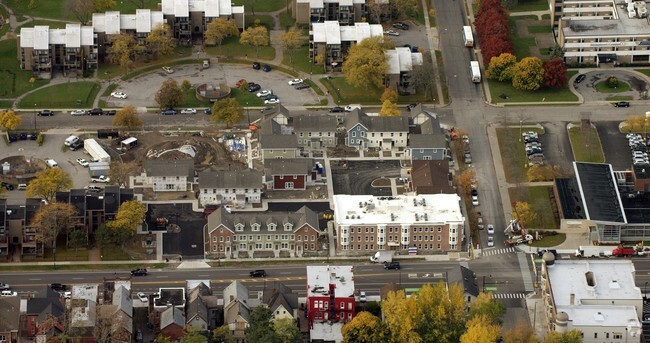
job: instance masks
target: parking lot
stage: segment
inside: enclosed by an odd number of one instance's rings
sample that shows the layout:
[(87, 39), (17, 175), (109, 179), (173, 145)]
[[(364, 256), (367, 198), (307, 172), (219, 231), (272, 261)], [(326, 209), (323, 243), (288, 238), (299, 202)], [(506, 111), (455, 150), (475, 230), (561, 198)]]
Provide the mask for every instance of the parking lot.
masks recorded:
[(605, 157), (606, 163), (612, 164), (613, 170), (625, 170), (631, 168), (632, 164), (631, 151), (628, 145), (628, 141), (625, 136), (625, 134), (620, 133), (618, 126), (620, 122), (616, 121), (614, 122), (599, 122), (595, 124), (598, 132)]
[(424, 51), (429, 49), (426, 33), (425, 27), (413, 21), (404, 21), (410, 26), (409, 30), (405, 30), (393, 28), (387, 24), (384, 26), (384, 30), (393, 30), (399, 33), (399, 36), (394, 36), (384, 35), (395, 43), (398, 48), (407, 44), (412, 46), (416, 46)]
[(372, 187), (371, 183), (375, 180), (383, 177), (388, 178), (395, 178), (400, 177), (400, 162), (395, 160), (388, 161), (347, 161), (347, 169), (332, 169), (333, 189), (335, 194), (363, 195), (388, 196), (393, 195), (390, 187), (384, 187), (378, 188)]
[(543, 135), (539, 135), (539, 139), (544, 149), (544, 156), (547, 165), (558, 165), (564, 170), (572, 167), (573, 156), (566, 128), (567, 122), (557, 122), (553, 123), (543, 123), (542, 125), (545, 131)]
[(127, 93), (128, 99), (107, 98), (107, 104), (112, 107), (120, 107), (126, 105), (132, 105), (138, 107), (158, 107), (154, 96), (164, 81), (171, 78), (177, 80), (179, 84), (184, 80), (188, 80), (195, 87), (204, 83), (208, 83), (216, 85), (224, 83), (233, 88), (240, 79), (261, 84), (262, 89), (271, 89), (285, 106), (301, 106), (305, 104), (312, 104), (320, 102), (318, 96), (310, 89), (297, 90), (288, 84), (292, 77), (278, 71), (265, 72), (261, 70), (255, 70), (248, 66), (232, 64), (214, 64), (202, 71), (199, 65), (184, 65), (174, 66), (175, 73), (171, 74), (165, 73), (162, 69), (145, 74), (121, 84), (115, 91)]

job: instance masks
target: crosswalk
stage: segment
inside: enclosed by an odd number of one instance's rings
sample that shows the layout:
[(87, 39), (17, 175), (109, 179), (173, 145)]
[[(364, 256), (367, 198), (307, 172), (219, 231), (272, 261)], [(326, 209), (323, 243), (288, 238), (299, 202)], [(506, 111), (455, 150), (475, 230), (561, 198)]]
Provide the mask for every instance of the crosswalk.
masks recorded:
[(496, 299), (522, 299), (526, 298), (526, 294), (524, 293), (502, 293), (498, 294), (493, 294), (493, 298)]
[(507, 247), (509, 248), (504, 248), (488, 250), (483, 250), (482, 252), (482, 256), (484, 257), (496, 255), (509, 253), (514, 252), (516, 251), (515, 247)]

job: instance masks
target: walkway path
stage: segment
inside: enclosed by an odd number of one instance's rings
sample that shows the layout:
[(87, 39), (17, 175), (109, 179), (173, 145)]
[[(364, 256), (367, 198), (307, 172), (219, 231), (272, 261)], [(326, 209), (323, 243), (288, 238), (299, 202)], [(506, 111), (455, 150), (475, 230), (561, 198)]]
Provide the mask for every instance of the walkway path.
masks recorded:
[[(437, 28), (432, 28), (430, 24), (430, 20), (428, 14), (428, 7), (427, 0), (421, 0), (422, 3), (425, 22), (425, 26), (429, 48), (430, 54), (431, 52), (432, 66), (438, 71), (437, 57), (435, 52), (437, 47), (439, 49), (439, 38)], [(435, 79), (437, 87), (437, 99), (440, 99), (439, 104), (444, 104), (443, 90), (443, 86), (441, 82), (446, 82), (446, 80), (441, 81), (440, 77), (440, 73), (439, 71), (435, 73)]]

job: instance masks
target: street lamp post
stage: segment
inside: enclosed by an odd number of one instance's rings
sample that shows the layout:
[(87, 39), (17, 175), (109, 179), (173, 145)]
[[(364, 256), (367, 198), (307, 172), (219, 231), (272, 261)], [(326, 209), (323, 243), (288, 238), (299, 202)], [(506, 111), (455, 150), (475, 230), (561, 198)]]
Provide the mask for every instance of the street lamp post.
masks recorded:
[(248, 122), (249, 128), (251, 123), (250, 119), (249, 106), (247, 101), (246, 103), (246, 107), (247, 113)]
[(34, 130), (36, 130), (36, 108), (37, 104), (35, 102), (34, 107)]
[(519, 142), (523, 141), (522, 140), (522, 135), (523, 131), (522, 133), (523, 120), (520, 119), (520, 129)]

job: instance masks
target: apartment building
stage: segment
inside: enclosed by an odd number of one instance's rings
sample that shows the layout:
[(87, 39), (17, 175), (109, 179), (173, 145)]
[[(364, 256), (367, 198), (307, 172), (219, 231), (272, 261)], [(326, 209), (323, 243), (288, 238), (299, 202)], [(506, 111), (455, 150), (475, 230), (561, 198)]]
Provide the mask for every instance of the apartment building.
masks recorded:
[(191, 190), (191, 185), (194, 181), (194, 162), (191, 158), (184, 160), (148, 160), (144, 161), (144, 170), (140, 175), (130, 176), (130, 183), (132, 187), (152, 188), (154, 192), (183, 192)]
[(186, 44), (191, 43), (193, 39), (202, 39), (203, 35), (207, 28), (208, 23), (217, 18), (235, 19), (238, 29), (243, 30), (245, 26), (244, 6), (233, 6), (231, 0), (162, 0), (161, 6), (162, 12), (166, 21), (171, 27), (175, 38), (177, 38), (181, 44)]
[(397, 90), (401, 93), (407, 92), (413, 94), (415, 93), (415, 87), (410, 82), (411, 74), (414, 67), (423, 65), (423, 56), (421, 52), (412, 52), (411, 48), (407, 47), (397, 47), (394, 49), (384, 51), (387, 58), (388, 69), (386, 73), (385, 84), (386, 88), (392, 88)]
[(344, 124), (347, 134), (346, 133), (345, 143), (348, 147), (365, 150), (369, 148), (376, 148), (382, 150), (390, 150), (394, 148), (407, 148), (409, 129), (409, 119), (404, 116), (388, 116), (368, 115), (358, 108), (347, 114), (344, 120)]
[(257, 204), (261, 202), (261, 197), (263, 182), (263, 173), (253, 170), (245, 170), (241, 171), (207, 171), (199, 174), (199, 197), (200, 203), (204, 206), (226, 204), (236, 207), (244, 207), (248, 204)]
[(404, 253), (415, 250), (420, 254), (438, 253), (458, 250), (464, 237), (463, 233), (465, 221), (460, 208), (460, 197), (455, 194), (423, 194), (414, 196), (408, 195), (379, 197), (368, 195), (334, 195), (334, 220), (339, 239), (337, 249), (341, 254), (368, 254), (372, 252), (390, 250)]
[(343, 61), (350, 47), (366, 38), (375, 37), (383, 37), (383, 27), (378, 24), (370, 24), (366, 22), (355, 22), (354, 25), (343, 26), (337, 21), (326, 21), (312, 23), (309, 35), (309, 43), (310, 61), (316, 61), (316, 56), (321, 55), (325, 57), (323, 63), (326, 71), (341, 71)]
[[(327, 21), (336, 21), (343, 25), (352, 25), (357, 22), (367, 21), (368, 7), (367, 9), (366, 0), (296, 0), (292, 2), (292, 15), (298, 24), (320, 23)], [(378, 3), (388, 2), (388, 0), (379, 0)]]
[(147, 9), (136, 9), (136, 14), (122, 14), (118, 11), (111, 11), (103, 13), (94, 13), (92, 16), (92, 27), (96, 37), (96, 44), (98, 48), (100, 59), (101, 61), (105, 57), (111, 44), (111, 35), (130, 34), (135, 38), (138, 44), (144, 45), (146, 39), (150, 33), (160, 25), (166, 24), (161, 11), (154, 11)]
[(292, 117), (293, 133), (298, 137), (298, 146), (302, 148), (318, 149), (322, 149), (336, 146), (337, 142), (336, 136), (337, 120), (335, 117), (331, 116), (300, 115)]
[(85, 70), (93, 70), (97, 68), (98, 58), (98, 49), (92, 27), (78, 24), (66, 24), (66, 29), (50, 29), (49, 26), (39, 25), (32, 27), (25, 27), (20, 29), (18, 43), (18, 58), (20, 62), (21, 69), (32, 71), (34, 77), (50, 79), (55, 72), (61, 73), (65, 76), (81, 76)]

